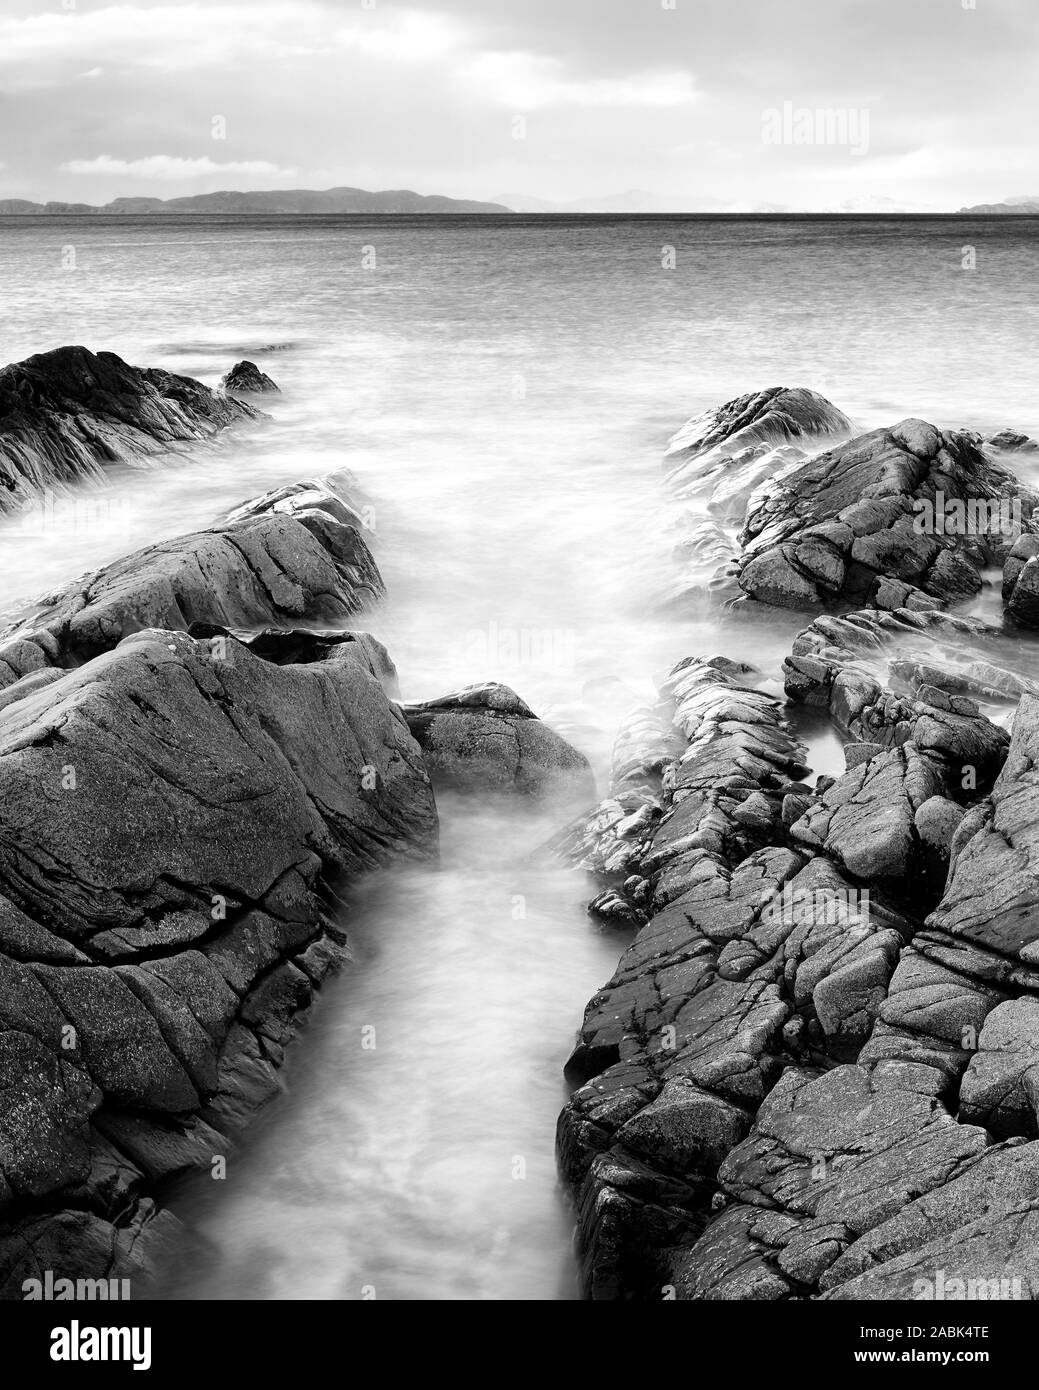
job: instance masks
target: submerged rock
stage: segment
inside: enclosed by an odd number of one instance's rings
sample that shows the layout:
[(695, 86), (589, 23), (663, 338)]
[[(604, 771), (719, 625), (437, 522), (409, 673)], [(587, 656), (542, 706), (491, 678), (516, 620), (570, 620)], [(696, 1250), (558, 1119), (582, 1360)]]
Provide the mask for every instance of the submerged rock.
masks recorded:
[(62, 347), (0, 369), (0, 513), (14, 511), (31, 503), (49, 488), (103, 480), (105, 465), (168, 450), (179, 444), (208, 439), (230, 424), (263, 418), (257, 408), (187, 378), (161, 370), (131, 367), (112, 352), (95, 354), (82, 347)]
[(465, 792), (510, 790), (532, 795), (565, 794), (583, 799), (594, 793), (594, 781), (588, 760), (534, 715), (533, 711), (508, 687), (498, 684), (482, 684), (436, 699), (401, 706), (409, 727), (421, 748), (435, 786)]
[(281, 390), (272, 379), (264, 373), (251, 361), (244, 360), (237, 363), (220, 381), (220, 386), (227, 392), (234, 395), (272, 392), (276, 393)]

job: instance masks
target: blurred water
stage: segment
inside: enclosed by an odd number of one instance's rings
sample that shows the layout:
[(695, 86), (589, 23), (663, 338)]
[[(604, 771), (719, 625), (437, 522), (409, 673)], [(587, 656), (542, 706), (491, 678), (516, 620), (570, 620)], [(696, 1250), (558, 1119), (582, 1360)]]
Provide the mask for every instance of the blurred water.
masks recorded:
[[(669, 433), (702, 408), (759, 386), (808, 384), (869, 428), (915, 413), (940, 425), (1039, 431), (1034, 375), (1039, 257), (1034, 220), (866, 219), (228, 219), (0, 218), (1, 361), (72, 342), (215, 382), (240, 357), (254, 359), (284, 390), (265, 404), (274, 421), (143, 469), (120, 468), (88, 509), (63, 503), (34, 531), (0, 525), (0, 609), (143, 543), (206, 524), (233, 504), (295, 478), (349, 466), (375, 502), (376, 550), (391, 598), (364, 623), (391, 647), (407, 699), (438, 695), (466, 681), (505, 680), (591, 757), (602, 782), (617, 718), (682, 655), (720, 651), (756, 661), (779, 692), (778, 665), (802, 620), (778, 612), (765, 624), (729, 623), (656, 605), (675, 573), (662, 513), (660, 456)], [(350, 927), (360, 965), (333, 985), (287, 1072), (289, 1086), (221, 1184), (201, 1183), (180, 1197), (179, 1211), (210, 1243), (180, 1274), (180, 1297), (353, 1297), (374, 1285), (377, 1297), (557, 1298), (572, 1292), (566, 1216), (555, 1187), (551, 1135), (563, 1093), (559, 1076), (586, 998), (609, 976), (623, 943), (599, 934), (583, 913), (584, 884), (525, 864), (521, 853), (555, 828), (554, 816), (447, 806), (443, 867), (388, 876), (372, 884)], [(819, 771), (839, 765), (837, 744), (821, 734), (813, 746)], [(377, 1026), (377, 1050), (359, 1049), (361, 1024)], [(977, 269), (962, 270), (963, 247), (975, 247)]]

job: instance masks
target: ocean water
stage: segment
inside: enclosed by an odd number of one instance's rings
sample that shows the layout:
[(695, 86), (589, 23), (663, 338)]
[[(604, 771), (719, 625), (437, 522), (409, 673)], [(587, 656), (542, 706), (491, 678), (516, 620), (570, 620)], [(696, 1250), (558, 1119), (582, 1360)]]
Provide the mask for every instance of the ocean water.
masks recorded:
[[(661, 602), (677, 573), (660, 461), (669, 434), (705, 407), (764, 385), (807, 385), (825, 394), (866, 429), (916, 414), (938, 425), (1039, 432), (1034, 360), (1039, 328), (1039, 225), (1034, 219), (428, 218), (97, 218), (0, 218), (0, 362), (72, 342), (215, 382), (235, 361), (247, 356), (280, 383), (268, 423), (139, 468), (119, 468), (87, 507), (59, 497), (43, 525), (0, 524), (0, 611), (15, 613), (24, 600), (135, 546), (204, 525), (236, 503), (293, 479), (349, 467), (374, 506), (376, 554), (391, 593), (363, 623), (391, 648), (406, 699), (434, 696), (474, 680), (503, 679), (589, 755), (603, 786), (616, 722), (683, 655), (722, 653), (755, 661), (778, 693), (778, 665), (802, 621), (785, 613), (758, 624)], [(551, 1135), (565, 1092), (560, 1075), (586, 1000), (611, 973), (625, 939), (599, 931), (583, 911), (588, 888), (579, 876), (532, 865), (527, 854), (559, 824), (555, 810), (444, 802), (442, 867), (381, 875), (365, 886), (349, 925), (357, 963), (331, 985), (286, 1070), (286, 1088), (233, 1160), (225, 1182), (193, 1181), (174, 1194), (173, 1206), (197, 1238), (170, 1279), (169, 1296), (185, 1298), (561, 1298), (575, 1295), (569, 1217), (555, 1178)], [(817, 771), (839, 765), (837, 741), (808, 730)], [(361, 1027), (375, 1027), (377, 1047), (361, 1048)]]

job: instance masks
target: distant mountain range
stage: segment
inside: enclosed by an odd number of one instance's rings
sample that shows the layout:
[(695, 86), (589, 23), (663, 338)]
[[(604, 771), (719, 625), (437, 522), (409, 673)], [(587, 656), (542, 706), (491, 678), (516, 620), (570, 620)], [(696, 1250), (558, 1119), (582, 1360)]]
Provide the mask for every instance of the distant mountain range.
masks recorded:
[(1039, 196), (1026, 195), (1010, 198), (1000, 203), (975, 205), (959, 209), (960, 214), (983, 215), (1039, 215)]
[(17, 199), (0, 200), (0, 215), (37, 214), (67, 215), (106, 214), (156, 214), (189, 213), (236, 214), (393, 213), (504, 214), (512, 210), (500, 204), (422, 195), (406, 190), (371, 192), (360, 189), (341, 187), (321, 191), (305, 190), (277, 190), (246, 192), (224, 191), (162, 200), (154, 197), (121, 197), (101, 206), (79, 203), (48, 202), (43, 204)]
[[(154, 197), (121, 197), (103, 205), (54, 201), (40, 203), (19, 199), (0, 199), (0, 215), (32, 215), (265, 214), (399, 214), (432, 213), (455, 214), (680, 214), (690, 210), (652, 193), (638, 190), (559, 203), (521, 194), (502, 194), (493, 203), (417, 193), (409, 190), (369, 191), (345, 186), (323, 190), (224, 191), (166, 199)], [(909, 206), (887, 197), (865, 196), (819, 210), (833, 213), (894, 213), (940, 211), (922, 204)], [(958, 209), (961, 215), (1039, 215), (1039, 197), (1021, 196), (993, 204), (982, 204)], [(736, 205), (707, 201), (702, 212), (752, 212), (796, 215), (803, 210), (778, 204)]]

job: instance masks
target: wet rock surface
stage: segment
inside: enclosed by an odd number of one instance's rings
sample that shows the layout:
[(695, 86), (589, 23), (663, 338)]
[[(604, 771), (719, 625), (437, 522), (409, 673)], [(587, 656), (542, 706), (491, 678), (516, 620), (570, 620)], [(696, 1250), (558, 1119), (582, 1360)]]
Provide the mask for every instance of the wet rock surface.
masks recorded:
[(33, 605), (0, 641), (0, 804), (0, 1297), (21, 1298), (25, 1281), (53, 1271), (75, 1278), (129, 1278), (135, 1298), (145, 1296), (178, 1240), (179, 1226), (161, 1202), (170, 1180), (223, 1161), (261, 1107), (280, 1091), (278, 1069), (322, 982), (347, 959), (348, 893), (359, 876), (395, 857), (435, 856), (439, 829), (430, 778), (398, 704), (394, 664), (380, 643), (343, 625), (383, 592), (347, 474), (288, 486), (244, 505), (210, 529), (142, 550)]
[(338, 626), (383, 594), (383, 584), (357, 514), (349, 502), (349, 480), (333, 474), (329, 479), (284, 489), (243, 507), (212, 528), (139, 550), (37, 602), (22, 619), (0, 635), (0, 686), (9, 695), (15, 683), (40, 672), (68, 668), (111, 648), (125, 635), (151, 626), (184, 631), (197, 622), (248, 633), (271, 625), (292, 626), (304, 620)]
[(594, 780), (588, 760), (541, 720), (512, 689), (500, 684), (481, 684), (431, 700), (401, 706), (411, 732), (423, 752), (426, 766), (436, 787), (464, 792), (515, 792), (535, 796), (558, 795), (583, 800), (595, 793)]
[(670, 440), (664, 462), (669, 469), (667, 485), (672, 494), (685, 500), (702, 499), (711, 514), (725, 520), (742, 519), (749, 498), (759, 483), (803, 459), (806, 454), (853, 432), (852, 422), (833, 404), (807, 388), (773, 387), (728, 401), (689, 420)]
[(95, 354), (82, 347), (70, 346), (43, 353), (0, 369), (0, 512), (15, 511), (39, 498), (47, 489), (103, 480), (105, 465), (162, 452), (186, 443), (207, 440), (230, 425), (262, 418), (257, 408), (188, 378), (157, 369), (134, 368), (109, 351)]
[[(1039, 672), (1028, 593), (1037, 542), (1002, 527), (1002, 503), (1032, 505), (1029, 491), (994, 461), (1029, 447), (1010, 431), (986, 440), (909, 421), (843, 443), (761, 482), (748, 494), (739, 580), (747, 594), (806, 614), (782, 671), (785, 700), (758, 688), (765, 676), (720, 658), (686, 660), (663, 685), (659, 703), (633, 714), (617, 743), (634, 756), (616, 758), (609, 798), (558, 836), (553, 849), (596, 881), (591, 909), (636, 930), (613, 976), (591, 1000), (567, 1072), (574, 1090), (558, 1124), (558, 1164), (575, 1198), (583, 1290), (597, 1300), (1033, 1299), (1039, 1296), (1039, 902)], [(844, 746), (845, 771), (812, 779), (796, 734), (800, 710), (820, 712)], [(912, 527), (924, 504), (944, 507), (943, 498), (984, 504), (996, 524), (983, 533), (931, 534)], [(975, 598), (1004, 565), (1004, 623), (948, 610)], [(732, 403), (690, 431), (690, 459), (724, 444)], [(734, 471), (687, 482), (722, 489), (719, 515), (740, 490), (739, 448)]]
[(976, 436), (937, 429), (924, 421), (909, 419), (889, 428), (871, 431), (779, 475), (751, 498), (741, 538), (743, 549), (738, 583), (750, 598), (776, 606), (806, 610), (846, 606), (867, 606), (883, 609), (940, 607), (972, 598), (982, 590), (982, 570), (1001, 561), (1035, 510), (1036, 495), (984, 453)]

